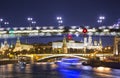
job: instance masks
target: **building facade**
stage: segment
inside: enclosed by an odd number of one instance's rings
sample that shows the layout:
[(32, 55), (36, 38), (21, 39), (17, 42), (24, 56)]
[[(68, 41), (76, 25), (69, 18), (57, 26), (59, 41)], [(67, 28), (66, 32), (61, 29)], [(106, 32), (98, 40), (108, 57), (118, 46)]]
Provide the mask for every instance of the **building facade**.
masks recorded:
[(73, 51), (76, 50), (77, 52), (82, 51), (85, 53), (87, 49), (88, 50), (92, 50), (90, 49), (97, 50), (101, 51), (102, 49), (102, 41), (100, 38), (99, 41), (93, 41), (92, 37), (90, 34), (89, 37), (84, 37), (84, 41), (83, 42), (79, 41), (81, 42), (73, 40), (66, 40), (66, 37), (64, 37), (63, 41), (60, 41), (52, 42), (52, 47), (53, 51), (58, 51), (59, 52), (60, 51), (64, 53), (68, 53), (72, 51), (73, 49)]

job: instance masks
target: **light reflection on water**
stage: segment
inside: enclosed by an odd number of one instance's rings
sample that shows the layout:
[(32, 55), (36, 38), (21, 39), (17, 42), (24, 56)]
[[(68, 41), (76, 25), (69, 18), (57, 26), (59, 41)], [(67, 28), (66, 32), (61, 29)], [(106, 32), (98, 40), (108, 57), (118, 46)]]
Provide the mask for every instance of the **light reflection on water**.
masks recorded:
[(93, 68), (90, 70), (84, 70), (87, 68), (85, 67), (84, 66), (85, 69), (76, 69), (78, 70), (74, 69), (61, 69), (57, 68), (58, 66), (54, 64), (32, 64), (34, 65), (27, 64), (25, 68), (21, 69), (18, 65), (7, 64), (9, 65), (1, 65), (0, 68), (0, 78), (22, 78), (20, 77), (29, 78), (120, 78), (120, 69), (113, 69), (106, 67), (99, 67)]

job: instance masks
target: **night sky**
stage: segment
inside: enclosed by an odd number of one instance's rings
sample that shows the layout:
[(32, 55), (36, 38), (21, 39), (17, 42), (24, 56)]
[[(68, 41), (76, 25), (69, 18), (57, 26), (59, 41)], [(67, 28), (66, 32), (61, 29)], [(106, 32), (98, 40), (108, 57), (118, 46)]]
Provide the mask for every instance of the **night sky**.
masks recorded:
[(90, 25), (90, 26), (94, 25), (98, 25), (97, 21), (98, 17), (98, 16), (102, 15), (106, 17), (106, 18), (102, 24), (105, 25), (112, 25), (115, 23), (117, 23), (117, 21), (120, 17), (120, 0), (0, 0), (0, 18), (2, 18), (6, 21), (9, 21), (10, 23), (9, 27), (10, 26), (11, 27), (16, 26), (14, 27), (21, 26), (28, 26), (27, 16), (28, 17), (32, 17), (37, 23), (37, 25), (42, 26), (51, 25), (56, 26), (57, 24), (56, 18), (57, 16), (61, 16), (63, 19), (64, 24), (65, 26), (69, 26), (78, 25), (78, 26), (83, 25)]

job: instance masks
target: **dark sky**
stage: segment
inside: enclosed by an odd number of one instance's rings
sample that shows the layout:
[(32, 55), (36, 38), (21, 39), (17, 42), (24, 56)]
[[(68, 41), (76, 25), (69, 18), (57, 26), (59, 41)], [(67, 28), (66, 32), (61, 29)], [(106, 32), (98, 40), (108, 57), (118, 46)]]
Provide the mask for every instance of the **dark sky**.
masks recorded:
[(118, 18), (120, 18), (120, 0), (0, 0), (0, 18), (6, 19), (5, 20), (10, 22), (10, 26), (27, 26), (28, 24), (27, 17), (33, 17), (36, 22), (37, 20), (37, 25), (43, 26), (48, 25), (57, 25), (56, 17), (59, 16), (63, 17), (64, 26), (65, 25), (71, 25), (69, 26), (76, 25), (98, 25), (97, 22), (98, 16), (103, 15), (106, 17), (106, 18), (103, 23), (105, 25), (112, 25), (117, 22)]

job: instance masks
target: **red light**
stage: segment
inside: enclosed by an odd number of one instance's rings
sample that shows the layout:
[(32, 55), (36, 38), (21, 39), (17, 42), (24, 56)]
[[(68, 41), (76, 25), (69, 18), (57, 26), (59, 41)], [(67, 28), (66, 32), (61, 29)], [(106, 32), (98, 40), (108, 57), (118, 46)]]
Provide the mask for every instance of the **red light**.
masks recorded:
[(72, 39), (72, 35), (68, 34), (67, 38), (69, 39), (67, 40), (71, 40)]
[(87, 29), (85, 28), (84, 27), (82, 32), (85, 33), (83, 34), (87, 33)]

